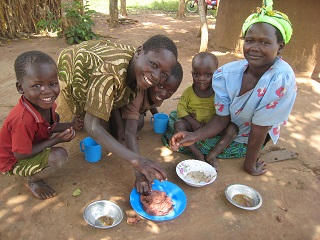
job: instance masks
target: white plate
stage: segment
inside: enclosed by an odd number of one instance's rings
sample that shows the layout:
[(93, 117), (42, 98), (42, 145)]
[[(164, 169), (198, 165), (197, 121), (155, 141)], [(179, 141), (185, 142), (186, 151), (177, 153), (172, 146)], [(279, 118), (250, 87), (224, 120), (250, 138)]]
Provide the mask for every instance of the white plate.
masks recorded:
[(179, 163), (176, 167), (176, 172), (179, 177), (187, 184), (194, 187), (202, 187), (208, 185), (212, 183), (216, 180), (217, 176), (217, 173), (214, 167), (204, 161), (189, 159), (190, 160), (185, 160)]

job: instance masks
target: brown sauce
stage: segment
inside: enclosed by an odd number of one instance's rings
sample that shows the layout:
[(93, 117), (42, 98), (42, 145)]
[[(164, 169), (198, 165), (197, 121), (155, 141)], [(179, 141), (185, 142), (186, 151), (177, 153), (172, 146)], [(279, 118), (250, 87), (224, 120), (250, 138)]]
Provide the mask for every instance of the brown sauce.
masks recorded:
[(108, 216), (102, 216), (98, 218), (98, 222), (99, 220), (102, 224), (102, 225), (106, 226), (110, 226), (112, 225), (114, 220), (112, 220), (114, 219)]
[(252, 207), (254, 206), (254, 202), (253, 199), (252, 199), (246, 195), (242, 194), (237, 194), (233, 196), (232, 200), (239, 205), (246, 207)]

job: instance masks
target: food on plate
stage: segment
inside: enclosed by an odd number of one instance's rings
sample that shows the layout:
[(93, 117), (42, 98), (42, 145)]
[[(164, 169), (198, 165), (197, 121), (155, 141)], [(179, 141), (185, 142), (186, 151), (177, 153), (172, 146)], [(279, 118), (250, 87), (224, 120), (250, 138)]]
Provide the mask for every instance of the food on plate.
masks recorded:
[(210, 177), (206, 175), (203, 171), (191, 171), (189, 172), (185, 175), (185, 179), (189, 181), (193, 181), (197, 183), (204, 182), (208, 182), (210, 181)]
[(173, 209), (174, 208), (172, 200), (165, 192), (157, 190), (153, 190), (150, 195), (146, 196), (141, 195), (140, 198), (143, 208), (149, 215), (156, 216), (164, 216), (170, 213)]

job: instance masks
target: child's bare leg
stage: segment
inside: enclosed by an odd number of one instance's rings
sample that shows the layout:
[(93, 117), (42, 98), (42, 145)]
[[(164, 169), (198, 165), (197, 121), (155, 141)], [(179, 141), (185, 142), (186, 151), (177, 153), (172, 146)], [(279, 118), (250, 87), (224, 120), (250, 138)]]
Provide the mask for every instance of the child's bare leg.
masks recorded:
[[(191, 125), (186, 121), (183, 119), (178, 119), (174, 124), (174, 128), (175, 132), (182, 131), (192, 131)], [(203, 153), (197, 148), (195, 144), (188, 146), (188, 148), (192, 153), (196, 159), (204, 161), (205, 159)]]
[(205, 161), (212, 165), (217, 171), (218, 169), (217, 160), (217, 156), (234, 140), (238, 133), (238, 126), (233, 123), (230, 123), (223, 133), (221, 138), (218, 142), (217, 144), (209, 153), (205, 158)]
[(216, 156), (213, 155), (215, 154), (211, 155), (211, 150), (207, 156), (206, 154), (205, 160), (206, 162), (213, 166), (216, 170), (217, 171), (218, 171), (218, 167), (217, 160)]
[(195, 144), (188, 146), (188, 148), (192, 153), (194, 155), (195, 159), (203, 161), (205, 161), (205, 158), (203, 153), (199, 150)]
[(138, 121), (138, 131), (142, 129), (144, 126), (144, 118), (145, 114), (140, 114)]
[(68, 157), (67, 153), (65, 149), (60, 147), (55, 147), (57, 148), (52, 148), (48, 159), (48, 167), (45, 168), (41, 171), (29, 177), (28, 176), (27, 186), (36, 198), (43, 200), (56, 196), (57, 194), (54, 190), (43, 181), (44, 178), (48, 176), (53, 174), (57, 169), (61, 168), (61, 166), (67, 162), (68, 158)]

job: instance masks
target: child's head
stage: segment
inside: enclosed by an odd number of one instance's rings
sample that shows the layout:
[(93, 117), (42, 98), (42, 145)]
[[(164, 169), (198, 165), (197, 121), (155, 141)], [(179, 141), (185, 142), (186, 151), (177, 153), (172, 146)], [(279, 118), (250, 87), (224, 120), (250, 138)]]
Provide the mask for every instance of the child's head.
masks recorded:
[(172, 71), (170, 76), (165, 80), (161, 82), (160, 82), (147, 90), (148, 92), (149, 101), (153, 104), (168, 99), (176, 92), (180, 85), (183, 78), (183, 70), (181, 64), (177, 62)]
[(276, 58), (282, 51), (285, 45), (290, 41), (293, 31), (291, 23), (286, 15), (278, 11), (272, 9), (273, 4), (272, 0), (264, 0), (262, 8), (258, 8), (257, 12), (250, 15), (246, 20), (243, 25), (242, 30), (243, 37), (245, 41), (243, 47), (244, 56), (248, 61), (250, 66), (252, 64), (259, 66), (268, 65), (272, 65)]
[(218, 61), (217, 57), (213, 54), (209, 52), (200, 52), (193, 57), (192, 62), (192, 74), (194, 86), (198, 87), (201, 90), (205, 90), (209, 88), (211, 88), (212, 82), (212, 78), (213, 74), (218, 67)]
[(57, 98), (60, 92), (58, 77), (58, 72), (56, 64), (54, 60), (48, 55), (42, 52), (38, 51), (29, 51), (23, 53), (17, 57), (15, 61), (14, 66), (17, 82), (16, 83), (16, 87), (19, 93), (24, 95), (25, 98), (37, 108), (38, 107), (45, 109), (49, 109)]
[(176, 45), (171, 39), (163, 35), (155, 35), (147, 40), (143, 45), (137, 48), (135, 55), (134, 69), (136, 81), (138, 86), (142, 89), (146, 89), (157, 83), (162, 80), (166, 80), (171, 73), (172, 69), (176, 63), (178, 54)]

